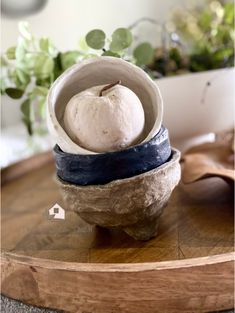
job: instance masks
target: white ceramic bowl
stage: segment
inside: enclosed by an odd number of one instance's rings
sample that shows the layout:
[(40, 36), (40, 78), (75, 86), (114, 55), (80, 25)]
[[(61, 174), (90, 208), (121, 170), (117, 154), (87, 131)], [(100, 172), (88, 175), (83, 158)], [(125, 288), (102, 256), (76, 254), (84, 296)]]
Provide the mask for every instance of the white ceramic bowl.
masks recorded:
[[(233, 127), (234, 123), (234, 101), (235, 91), (234, 87), (235, 75), (235, 68), (229, 68), (197, 73), (187, 74), (179, 76), (162, 78), (156, 81), (161, 91), (164, 101), (164, 116), (163, 123), (168, 129), (171, 136), (171, 140), (176, 147), (181, 148), (177, 143), (184, 144), (191, 138), (214, 132), (217, 133)], [(210, 81), (210, 86), (206, 85)]]
[(122, 84), (136, 93), (142, 103), (145, 114), (145, 126), (141, 143), (147, 142), (158, 133), (161, 127), (163, 115), (163, 101), (159, 90), (157, 86), (143, 70), (132, 64), (119, 58), (107, 57), (98, 57), (83, 61), (73, 66), (63, 73), (53, 84), (49, 92), (47, 110), (47, 121), (49, 130), (54, 140), (64, 152), (76, 154), (96, 154), (95, 152), (87, 150), (72, 141), (72, 140), (66, 133), (63, 127), (63, 118), (65, 107), (69, 100), (76, 94), (84, 90), (93, 86), (111, 83), (121, 79)]

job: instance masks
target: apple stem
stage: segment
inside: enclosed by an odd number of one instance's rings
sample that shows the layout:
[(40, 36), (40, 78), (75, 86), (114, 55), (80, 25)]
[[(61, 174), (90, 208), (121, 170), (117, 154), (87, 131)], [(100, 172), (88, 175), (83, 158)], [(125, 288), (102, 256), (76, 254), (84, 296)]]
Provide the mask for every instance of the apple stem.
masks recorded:
[(102, 93), (107, 90), (119, 84), (121, 84), (121, 80), (118, 80), (117, 82), (104, 86), (101, 90), (99, 94), (99, 97), (102, 97)]

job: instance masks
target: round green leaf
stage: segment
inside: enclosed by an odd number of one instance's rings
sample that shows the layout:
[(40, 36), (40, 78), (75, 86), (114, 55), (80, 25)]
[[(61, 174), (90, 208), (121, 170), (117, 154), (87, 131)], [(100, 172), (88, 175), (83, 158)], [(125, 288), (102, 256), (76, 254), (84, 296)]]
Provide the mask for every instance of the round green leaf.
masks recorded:
[(23, 115), (23, 116), (22, 120), (26, 127), (29, 134), (30, 135), (32, 135), (32, 128), (31, 113), (31, 103), (30, 99), (26, 99), (21, 105), (21, 108), (20, 108)]
[(48, 52), (49, 51), (49, 47), (50, 43), (48, 38), (43, 37), (43, 38), (40, 39), (39, 42), (40, 49), (45, 52)]
[(39, 54), (35, 60), (34, 69), (34, 73), (37, 78), (45, 78), (50, 76), (53, 71), (54, 67), (54, 63), (53, 59), (49, 56), (43, 54)]
[(18, 99), (21, 98), (24, 92), (25, 91), (15, 88), (6, 88), (6, 90), (5, 91), (8, 96), (14, 99)]
[(24, 117), (23, 116), (22, 120), (26, 127), (29, 135), (31, 136), (33, 133), (32, 121), (27, 119)]
[(32, 36), (29, 30), (29, 23), (26, 21), (22, 21), (20, 22), (19, 22), (18, 26), (20, 34), (21, 34), (21, 36), (27, 40), (31, 40), (32, 38)]
[(120, 58), (120, 55), (117, 53), (110, 51), (112, 50), (108, 50), (106, 51), (101, 55), (104, 56), (110, 56)]
[(2, 78), (0, 78), (0, 86), (1, 94), (5, 94), (6, 84), (6, 80)]
[(31, 101), (35, 100), (36, 98), (37, 102), (42, 100), (40, 99), (42, 99), (46, 100), (45, 99), (47, 96), (48, 92), (48, 88), (41, 86), (35, 86), (32, 90), (32, 91), (28, 93), (28, 96)]
[(89, 46), (87, 44), (85, 37), (81, 37), (83, 38), (80, 38), (79, 42), (79, 46), (80, 50), (82, 50), (84, 52), (88, 52), (89, 48)]
[(46, 88), (50, 88), (51, 84), (50, 78), (48, 77), (46, 78), (37, 78), (36, 81), (36, 85), (41, 86)]
[(213, 19), (213, 15), (209, 12), (206, 11), (202, 13), (199, 18), (197, 22), (198, 24), (202, 29), (202, 31), (208, 31), (208, 28), (209, 30)]
[(15, 53), (17, 62), (19, 62), (23, 60), (24, 60), (26, 52), (26, 50), (22, 42), (20, 43), (19, 43), (16, 49)]
[(95, 49), (99, 50), (103, 48), (105, 44), (105, 40), (106, 36), (104, 32), (103, 31), (99, 29), (97, 29), (90, 31), (85, 37), (87, 45), (92, 48)]
[(39, 113), (42, 119), (45, 119), (46, 115), (46, 98), (42, 98), (39, 102), (38, 104), (39, 106)]
[(130, 46), (133, 40), (133, 38), (132, 34), (130, 30), (125, 28), (119, 28), (114, 31), (112, 35), (112, 41), (110, 45), (110, 50), (114, 52), (118, 52)]
[(224, 5), (224, 19), (225, 23), (229, 25), (233, 25), (234, 23), (234, 2), (229, 2)]
[(69, 52), (61, 53), (60, 57), (61, 61), (62, 69), (65, 70), (70, 67), (76, 63), (79, 56), (81, 55), (79, 51), (67, 51)]
[(154, 50), (150, 43), (145, 42), (147, 43), (143, 43), (137, 46), (134, 51), (133, 54), (136, 59), (137, 63), (141, 65), (146, 65), (152, 62), (152, 61), (154, 57)]
[(88, 54), (83, 55), (83, 59), (85, 60), (88, 59), (95, 58), (98, 56), (95, 54), (90, 53)]
[(34, 59), (35, 61), (36, 54), (30, 53), (27, 52), (27, 45), (25, 40), (21, 38), (20, 39), (16, 48), (15, 54), (16, 58), (16, 67), (24, 70), (25, 71), (30, 70), (34, 64)]
[(54, 57), (58, 54), (57, 50), (54, 46), (50, 39), (46, 37), (44, 37), (39, 40), (39, 46), (41, 50), (41, 51), (45, 52)]
[(46, 97), (48, 93), (48, 88), (41, 86), (35, 86), (33, 90), (32, 89), (32, 93), (36, 96)]
[(27, 99), (21, 104), (21, 111), (23, 114), (25, 118), (30, 119), (30, 101), (31, 100)]
[(1, 55), (1, 59), (0, 63), (1, 67), (7, 66), (8, 63), (7, 63), (6, 59), (2, 56)]
[(213, 58), (215, 62), (226, 62), (226, 61), (228, 58), (233, 56), (234, 52), (232, 48), (221, 48), (223, 49), (219, 49), (213, 53)]
[(16, 47), (11, 47), (9, 48), (8, 48), (6, 52), (7, 58), (13, 60), (11, 59), (15, 59), (16, 55), (15, 57)]
[(29, 84), (30, 80), (30, 76), (26, 73), (20, 69), (16, 69), (16, 72), (17, 78), (22, 87), (26, 87)]

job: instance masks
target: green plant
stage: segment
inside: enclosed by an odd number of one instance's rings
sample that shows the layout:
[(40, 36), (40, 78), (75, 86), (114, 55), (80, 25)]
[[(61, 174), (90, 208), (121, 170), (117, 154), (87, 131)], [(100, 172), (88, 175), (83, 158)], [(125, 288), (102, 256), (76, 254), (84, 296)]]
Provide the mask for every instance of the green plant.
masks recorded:
[(206, 4), (196, 6), (189, 11), (185, 10), (177, 10), (173, 16), (173, 20), (177, 34), (181, 37), (182, 43), (188, 47), (189, 61), (189, 70), (194, 72), (220, 68), (229, 67), (234, 65), (234, 2), (230, 0), (207, 0)]
[(20, 34), (17, 45), (8, 49), (1, 57), (1, 66), (2, 70), (1, 85), (1, 94), (5, 94), (14, 99), (24, 98), (21, 104), (22, 119), (27, 128), (29, 134), (32, 135), (35, 131), (39, 132), (43, 131), (45, 116), (45, 105), (48, 92), (50, 87), (54, 80), (68, 68), (79, 61), (88, 58), (100, 56), (108, 56), (121, 57), (128, 61), (141, 65), (145, 64), (151, 61), (155, 50), (149, 44), (145, 43), (135, 48), (133, 56), (129, 53), (128, 49), (131, 45), (133, 41), (132, 33), (129, 29), (123, 28), (116, 29), (112, 34), (111, 39), (107, 38), (104, 32), (98, 29), (90, 31), (85, 38), (80, 40), (80, 49), (71, 51), (63, 52), (58, 51), (49, 38), (43, 38), (37, 39), (29, 32), (29, 26), (27, 22), (19, 22), (19, 29)]
[(135, 47), (132, 54), (126, 49), (130, 48), (133, 42), (133, 38), (131, 30), (126, 28), (119, 28), (114, 31), (112, 35), (111, 39), (107, 38), (105, 34), (102, 30), (98, 29), (93, 30), (88, 33), (85, 38), (87, 44), (90, 48), (101, 51), (98, 55), (107, 56), (111, 56), (123, 58), (128, 61), (130, 61), (140, 66), (146, 65), (150, 63), (153, 59), (154, 55), (154, 48), (150, 44), (146, 42), (142, 43)]
[(234, 38), (235, 34), (234, 29), (234, 2), (230, 0), (206, 0), (206, 2), (192, 5), (190, 9), (180, 7), (174, 10), (170, 19), (163, 24), (155, 20), (147, 18), (143, 18), (133, 24), (135, 26), (144, 21), (156, 25), (161, 28), (161, 45), (155, 49), (154, 61), (148, 63), (147, 71), (156, 78), (163, 76), (178, 75), (187, 72), (197, 72), (234, 66)]
[(33, 125), (36, 126), (40, 121), (45, 119), (45, 102), (49, 87), (56, 77), (56, 57), (58, 52), (54, 46), (48, 38), (35, 39), (28, 30), (28, 24), (22, 21), (19, 25), (20, 38), (19, 36), (17, 46), (9, 48), (4, 55), (1, 56), (1, 67), (2, 71), (1, 84), (1, 93), (5, 94), (14, 99), (18, 99), (24, 96), (24, 99), (21, 105), (22, 119), (25, 124), (30, 135), (34, 132)]

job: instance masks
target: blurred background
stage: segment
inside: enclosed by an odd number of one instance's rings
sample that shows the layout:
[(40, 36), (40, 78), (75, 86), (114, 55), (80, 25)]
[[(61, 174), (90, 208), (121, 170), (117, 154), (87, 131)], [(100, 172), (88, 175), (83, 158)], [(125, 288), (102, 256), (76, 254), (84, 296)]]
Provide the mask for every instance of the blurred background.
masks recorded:
[(30, 24), (32, 32), (36, 36), (46, 36), (50, 37), (57, 47), (62, 50), (67, 50), (75, 48), (78, 40), (90, 30), (96, 28), (100, 28), (109, 34), (118, 27), (126, 27), (132, 24), (138, 19), (146, 16), (157, 20), (164, 21), (168, 16), (171, 10), (178, 4), (182, 4), (184, 0), (167, 0), (163, 1), (155, 0), (109, 0), (101, 0), (97, 1), (91, 0), (82, 1), (78, 0), (50, 0), (46, 1), (24, 0), (23, 4), (16, 0), (2, 0), (2, 6), (5, 2), (8, 7), (18, 6), (21, 10), (25, 12), (24, 6), (33, 6), (40, 2), (44, 4), (39, 11), (33, 14), (25, 15), (22, 13), (20, 17), (6, 15), (2, 9), (2, 28), (1, 32), (2, 40), (2, 50), (4, 51), (9, 47), (15, 45), (18, 37), (18, 22), (23, 18), (27, 20)]
[(169, 129), (173, 143), (180, 148), (184, 149), (192, 138), (198, 138), (205, 135), (213, 137), (213, 133), (231, 128), (233, 124), (233, 94), (234, 72), (233, 68), (234, 54), (234, 6), (233, 1), (217, 1), (203, 0), (199, 1), (171, 0), (160, 1), (152, 0), (88, 0), (84, 1), (74, 0), (24, 0), (23, 3), (16, 0), (1, 0), (2, 27), (1, 32), (1, 63), (2, 67), (1, 90), (2, 95), (1, 108), (1, 125), (2, 129), (1, 148), (3, 152), (1, 163), (3, 167), (20, 159), (48, 149), (52, 146), (46, 130), (45, 115), (45, 107), (47, 92), (56, 77), (73, 64), (85, 58), (100, 55), (105, 52), (99, 46), (98, 38), (93, 34), (98, 46), (94, 46), (86, 40), (86, 34), (95, 28), (105, 31), (106, 38), (111, 38), (114, 31), (121, 27), (132, 33), (133, 40), (119, 51), (111, 51), (108, 39), (105, 48), (108, 53), (115, 54), (142, 67), (152, 78), (156, 79), (163, 95), (165, 111), (164, 123)]
[[(1, 49), (3, 53), (10, 47), (15, 46), (19, 35), (18, 28), (19, 21), (26, 20), (30, 23), (30, 27), (33, 34), (38, 37), (50, 37), (56, 47), (62, 51), (78, 48), (79, 40), (82, 37), (91, 29), (100, 28), (110, 35), (117, 27), (126, 27), (143, 17), (147, 17), (163, 21), (167, 18), (173, 6), (177, 3), (183, 3), (183, 0), (168, 0), (164, 1), (146, 0), (118, 0), (120, 1), (112, 0), (108, 1), (104, 0), (97, 1), (91, 0), (84, 1), (70, 0), (65, 1), (59, 0), (38, 1), (30, 0), (25, 0), (23, 5), (16, 0), (2, 0), (2, 23), (1, 34), (2, 42)], [(8, 99), (3, 98), (2, 126), (12, 125), (19, 121), (21, 117), (17, 104), (11, 105), (10, 109)], [(25, 14), (27, 7), (34, 8), (34, 6), (39, 10), (36, 12)], [(4, 15), (4, 5), (7, 9)], [(45, 5), (38, 6), (40, 2)], [(152, 38), (155, 34), (152, 31)], [(12, 8), (13, 14), (9, 9)]]

